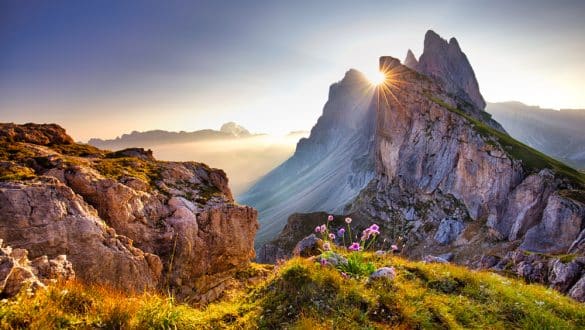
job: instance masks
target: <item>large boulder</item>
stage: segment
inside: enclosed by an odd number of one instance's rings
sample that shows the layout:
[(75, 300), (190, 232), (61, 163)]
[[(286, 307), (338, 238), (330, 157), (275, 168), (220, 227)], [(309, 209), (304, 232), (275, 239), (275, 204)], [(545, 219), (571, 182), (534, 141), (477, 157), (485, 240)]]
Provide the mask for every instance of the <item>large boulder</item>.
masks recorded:
[(463, 222), (456, 219), (452, 219), (446, 218), (441, 221), (437, 230), (434, 236), (434, 238), (438, 243), (443, 244), (447, 244), (451, 242), (456, 239), (463, 230), (464, 226)]
[(578, 261), (573, 261), (565, 263), (558, 259), (551, 261), (549, 268), (550, 270), (548, 277), (548, 281), (551, 287), (561, 292), (566, 292), (580, 279), (582, 272), (582, 266)]
[(563, 197), (556, 193), (549, 197), (545, 208), (540, 223), (528, 230), (520, 247), (526, 250), (545, 253), (564, 253), (568, 250), (579, 235), (585, 218), (585, 205), (572, 199)]
[(319, 238), (317, 238), (315, 234), (311, 234), (303, 239), (297, 243), (293, 250), (293, 256), (308, 257), (313, 256), (321, 254), (323, 246), (323, 241)]
[(583, 276), (570, 290), (568, 293), (569, 296), (576, 300), (581, 302), (585, 302), (585, 276)]

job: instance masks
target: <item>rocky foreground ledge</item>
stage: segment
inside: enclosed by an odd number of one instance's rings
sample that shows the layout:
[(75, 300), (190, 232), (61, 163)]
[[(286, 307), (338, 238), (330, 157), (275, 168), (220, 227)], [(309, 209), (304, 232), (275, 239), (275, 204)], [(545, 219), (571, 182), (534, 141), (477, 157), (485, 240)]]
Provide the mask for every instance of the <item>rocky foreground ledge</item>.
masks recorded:
[(253, 241), (258, 226), (256, 209), (235, 204), (224, 172), (196, 162), (164, 162), (155, 160), (151, 152), (136, 148), (115, 152), (110, 152), (74, 142), (59, 125), (16, 124), (0, 124), (0, 239), (13, 248), (28, 250), (28, 258), (54, 258), (65, 255), (71, 263), (77, 279), (88, 284), (105, 284), (125, 291), (136, 292), (159, 289), (170, 292), (183, 301), (203, 303), (213, 300), (221, 294), (225, 282), (234, 272), (245, 267), (254, 256)]

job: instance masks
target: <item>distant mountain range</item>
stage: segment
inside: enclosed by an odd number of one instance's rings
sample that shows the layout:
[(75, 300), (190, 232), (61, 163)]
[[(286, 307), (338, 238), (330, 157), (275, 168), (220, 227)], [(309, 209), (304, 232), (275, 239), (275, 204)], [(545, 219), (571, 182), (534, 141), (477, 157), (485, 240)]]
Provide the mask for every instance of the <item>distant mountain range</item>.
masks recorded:
[(233, 122), (229, 122), (221, 126), (220, 130), (207, 129), (190, 132), (172, 132), (161, 130), (155, 130), (143, 132), (134, 132), (112, 139), (106, 140), (94, 138), (89, 140), (90, 145), (100, 148), (114, 151), (134, 147), (140, 147), (154, 150), (153, 151), (156, 158), (167, 161), (196, 161), (205, 163), (212, 167), (224, 169), (230, 180), (230, 187), (236, 196), (249, 187), (259, 178), (264, 175), (286, 159), (291, 155), (298, 140), (308, 135), (307, 131), (294, 131), (282, 136), (275, 136), (251, 133), (245, 128)]
[(488, 103), (486, 111), (492, 114), (493, 118), (501, 124), (511, 136), (532, 147), (546, 154), (565, 162), (570, 165), (580, 169), (585, 169), (585, 109), (577, 110), (559, 110), (545, 109), (535, 106), (529, 106), (519, 102), (504, 102), (500, 103)]
[(105, 139), (93, 138), (88, 141), (89, 144), (99, 148), (114, 150), (132, 147), (142, 147), (156, 145), (192, 142), (210, 140), (239, 138), (246, 137), (259, 136), (264, 134), (252, 134), (245, 128), (233, 122), (229, 122), (222, 125), (220, 130), (206, 129), (189, 132), (182, 131), (176, 132), (161, 130), (154, 130), (142, 132), (134, 131), (129, 134), (125, 134), (114, 139)]

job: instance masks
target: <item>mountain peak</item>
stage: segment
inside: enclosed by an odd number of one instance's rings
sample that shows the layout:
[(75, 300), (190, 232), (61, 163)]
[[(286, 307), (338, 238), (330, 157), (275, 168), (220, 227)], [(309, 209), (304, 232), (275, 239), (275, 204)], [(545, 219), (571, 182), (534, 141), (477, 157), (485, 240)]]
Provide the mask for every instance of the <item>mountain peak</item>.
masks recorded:
[(246, 136), (252, 135), (251, 134), (247, 129), (240, 125), (234, 122), (227, 122), (221, 126), (220, 131), (221, 132), (233, 135), (237, 137)]
[(423, 53), (420, 57), (416, 68), (420, 72), (439, 79), (443, 82), (445, 86), (450, 92), (468, 100), (479, 108), (484, 109), (486, 104), (479, 90), (479, 85), (476, 79), (473, 69), (466, 56), (461, 50), (458, 42), (455, 38), (451, 38), (448, 42), (430, 29), (425, 36)]
[(438, 41), (445, 41), (434, 31), (429, 29), (425, 34), (425, 43), (429, 42)]
[(408, 49), (406, 57), (404, 61), (404, 65), (412, 69), (416, 69), (418, 65), (418, 61), (415, 56), (411, 49)]

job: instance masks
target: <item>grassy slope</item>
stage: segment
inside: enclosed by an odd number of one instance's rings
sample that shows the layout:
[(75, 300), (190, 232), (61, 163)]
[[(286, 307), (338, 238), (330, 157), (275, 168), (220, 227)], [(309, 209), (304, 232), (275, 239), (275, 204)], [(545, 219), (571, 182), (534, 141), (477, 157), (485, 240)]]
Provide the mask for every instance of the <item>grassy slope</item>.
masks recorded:
[[(0, 302), (0, 328), (83, 328), (92, 327), (136, 329), (208, 329), (227, 328), (237, 329), (260, 328), (340, 329), (413, 328), (475, 328), (576, 329), (585, 327), (585, 306), (542, 286), (529, 285), (488, 272), (477, 272), (449, 264), (429, 264), (407, 261), (398, 257), (382, 257), (366, 253), (366, 259), (378, 266), (394, 266), (398, 272), (395, 280), (370, 283), (365, 279), (344, 278), (336, 269), (325, 267), (306, 259), (293, 259), (278, 267), (267, 277), (258, 283), (233, 291), (226, 300), (199, 309), (176, 303), (171, 299), (155, 294), (147, 294), (126, 296), (101, 288), (87, 288), (77, 285), (51, 288), (32, 297), (22, 294), (17, 301)], [(264, 266), (253, 265), (249, 270), (238, 275), (243, 279), (265, 271)]]

